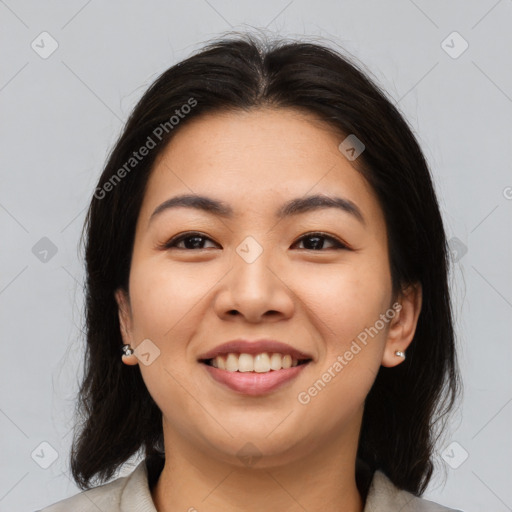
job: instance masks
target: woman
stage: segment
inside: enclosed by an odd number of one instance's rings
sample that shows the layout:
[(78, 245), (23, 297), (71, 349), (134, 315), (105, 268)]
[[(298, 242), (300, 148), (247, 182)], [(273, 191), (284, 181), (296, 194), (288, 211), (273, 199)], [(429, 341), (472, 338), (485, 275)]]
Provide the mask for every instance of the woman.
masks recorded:
[[(460, 391), (449, 290), (446, 234), (426, 161), (407, 123), (380, 90), (350, 60), (319, 44), (260, 40), (250, 35), (218, 40), (161, 75), (139, 101), (111, 155), (95, 191), (85, 224), (87, 288), (86, 304), (87, 344), (85, 375), (80, 391), (81, 418), (71, 451), (71, 474), (83, 492), (47, 508), (43, 512), (82, 510), (173, 512), (179, 510), (237, 511), (282, 510), (406, 511), (451, 510), (421, 498), (433, 472), (434, 443)], [(126, 460), (140, 453), (145, 457), (131, 474), (105, 484)], [(92, 487), (93, 477), (103, 485)]]

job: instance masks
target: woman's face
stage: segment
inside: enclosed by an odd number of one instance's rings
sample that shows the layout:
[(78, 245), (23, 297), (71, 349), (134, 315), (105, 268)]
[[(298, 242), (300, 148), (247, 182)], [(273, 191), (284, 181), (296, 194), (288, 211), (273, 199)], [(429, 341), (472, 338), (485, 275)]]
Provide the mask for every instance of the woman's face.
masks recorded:
[[(357, 441), (364, 401), (381, 365), (392, 366), (402, 361), (393, 351), (405, 349), (415, 329), (404, 332), (397, 319), (407, 311), (394, 310), (385, 220), (372, 189), (338, 148), (343, 139), (330, 128), (301, 113), (288, 109), (262, 109), (254, 111), (205, 115), (182, 126), (160, 156), (151, 174), (137, 223), (129, 283), (129, 303), (118, 293), (124, 340), (135, 348), (145, 339), (137, 358), (144, 382), (162, 412), (166, 440), (191, 446), (213, 457), (234, 461), (247, 449), (266, 456), (268, 463), (294, 459), (315, 451), (348, 433)], [(199, 357), (228, 341), (242, 338), (250, 342), (262, 339), (277, 340), (310, 356), (312, 360), (299, 368), (264, 372), (236, 372), (252, 382), (286, 372), (295, 375), (271, 390), (255, 384), (240, 391), (213, 377), (229, 370), (208, 367)], [(185, 194), (208, 197), (232, 212), (231, 216), (187, 206), (158, 208), (169, 199)], [(277, 216), (285, 204), (317, 196), (342, 198), (351, 208), (334, 207), (291, 209), (284, 216)], [(165, 247), (168, 241), (187, 232), (190, 237)], [(264, 365), (265, 355), (257, 359)]]

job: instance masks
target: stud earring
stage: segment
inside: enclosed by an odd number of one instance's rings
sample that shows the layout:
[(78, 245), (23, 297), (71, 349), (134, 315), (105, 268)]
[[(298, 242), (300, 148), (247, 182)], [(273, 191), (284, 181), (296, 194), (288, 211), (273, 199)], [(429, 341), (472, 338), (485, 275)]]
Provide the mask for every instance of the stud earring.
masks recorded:
[(128, 356), (132, 355), (134, 351), (131, 347), (131, 345), (130, 344), (126, 344), (122, 346), (123, 355)]
[(399, 357), (402, 357), (404, 360), (406, 357), (405, 352), (401, 351), (395, 351), (395, 355)]

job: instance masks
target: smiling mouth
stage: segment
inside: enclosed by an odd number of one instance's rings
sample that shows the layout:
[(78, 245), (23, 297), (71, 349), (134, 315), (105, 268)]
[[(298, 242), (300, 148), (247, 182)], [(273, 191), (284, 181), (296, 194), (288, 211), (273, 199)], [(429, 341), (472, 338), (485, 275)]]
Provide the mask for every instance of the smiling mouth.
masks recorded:
[(313, 359), (298, 359), (293, 357), (288, 354), (272, 353), (263, 353), (255, 355), (244, 353), (230, 353), (219, 355), (213, 358), (199, 360), (199, 362), (220, 370), (224, 370), (229, 372), (250, 373), (268, 373), (291, 368), (307, 364)]

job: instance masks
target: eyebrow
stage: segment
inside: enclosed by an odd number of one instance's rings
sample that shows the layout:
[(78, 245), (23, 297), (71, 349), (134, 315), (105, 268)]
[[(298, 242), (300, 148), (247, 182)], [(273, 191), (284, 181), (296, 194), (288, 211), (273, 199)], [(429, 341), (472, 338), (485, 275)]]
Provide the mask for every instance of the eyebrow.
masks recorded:
[[(280, 219), (308, 212), (322, 209), (335, 208), (351, 215), (363, 224), (366, 224), (365, 219), (361, 211), (355, 203), (348, 199), (334, 196), (319, 195), (317, 194), (293, 199), (287, 202), (278, 209), (275, 216)], [(232, 207), (223, 202), (203, 195), (187, 194), (183, 194), (171, 198), (165, 201), (154, 210), (149, 220), (149, 224), (156, 217), (163, 212), (170, 209), (181, 207), (192, 208), (225, 218), (230, 219), (234, 217), (234, 212)]]

